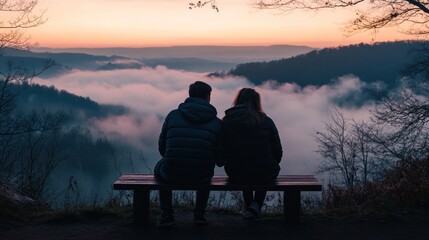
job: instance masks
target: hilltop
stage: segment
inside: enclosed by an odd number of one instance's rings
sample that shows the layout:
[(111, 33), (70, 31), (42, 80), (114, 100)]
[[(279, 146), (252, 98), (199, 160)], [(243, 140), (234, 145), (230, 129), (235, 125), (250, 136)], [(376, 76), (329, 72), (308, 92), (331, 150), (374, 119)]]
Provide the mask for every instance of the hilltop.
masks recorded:
[(280, 83), (295, 83), (302, 87), (310, 85), (319, 86), (332, 83), (339, 77), (346, 75), (353, 75), (368, 83), (380, 82), (385, 84), (389, 87), (393, 87), (397, 85), (397, 80), (400, 79), (402, 69), (412, 62), (415, 57), (415, 53), (427, 43), (418, 41), (402, 41), (398, 42), (383, 42), (371, 44), (361, 44), (316, 50), (300, 55), (273, 61), (263, 62), (255, 62), (240, 64), (236, 67), (227, 73), (228, 75), (241, 76), (246, 78), (255, 84), (258, 85), (268, 80), (274, 80)]

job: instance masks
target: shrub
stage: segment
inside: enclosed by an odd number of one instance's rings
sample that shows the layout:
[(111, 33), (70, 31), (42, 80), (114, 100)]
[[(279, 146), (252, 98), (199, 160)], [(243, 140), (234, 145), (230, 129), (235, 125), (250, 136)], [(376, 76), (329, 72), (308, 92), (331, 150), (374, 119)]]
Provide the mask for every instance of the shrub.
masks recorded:
[(390, 169), (384, 172), (381, 184), (385, 185), (385, 191), (389, 199), (398, 204), (415, 207), (429, 207), (429, 156), (423, 159), (406, 159), (398, 161), (396, 165)]
[(381, 176), (372, 181), (358, 185), (352, 188), (347, 188), (333, 185), (329, 185), (325, 193), (324, 199), (326, 208), (329, 209), (347, 207), (359, 207), (369, 209), (376, 209), (381, 210), (386, 208), (403, 207), (416, 208), (429, 207), (429, 156), (423, 159), (404, 159), (399, 161), (392, 167), (382, 172)]

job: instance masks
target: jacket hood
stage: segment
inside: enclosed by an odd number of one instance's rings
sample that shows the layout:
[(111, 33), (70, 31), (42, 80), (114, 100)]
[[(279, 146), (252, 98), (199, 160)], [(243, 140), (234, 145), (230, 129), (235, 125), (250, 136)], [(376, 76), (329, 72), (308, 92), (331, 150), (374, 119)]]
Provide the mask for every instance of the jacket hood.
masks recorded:
[(181, 113), (184, 117), (186, 119), (191, 122), (196, 123), (203, 123), (208, 122), (216, 118), (217, 112), (214, 106), (213, 106), (206, 100), (201, 98), (197, 98), (189, 97), (184, 102), (180, 104), (178, 108)]
[(261, 124), (256, 117), (252, 115), (245, 105), (238, 105), (236, 106), (226, 110), (225, 112), (225, 116), (223, 120), (223, 121), (232, 126), (238, 128), (242, 129), (244, 128), (248, 129), (249, 128), (254, 128), (260, 125)]

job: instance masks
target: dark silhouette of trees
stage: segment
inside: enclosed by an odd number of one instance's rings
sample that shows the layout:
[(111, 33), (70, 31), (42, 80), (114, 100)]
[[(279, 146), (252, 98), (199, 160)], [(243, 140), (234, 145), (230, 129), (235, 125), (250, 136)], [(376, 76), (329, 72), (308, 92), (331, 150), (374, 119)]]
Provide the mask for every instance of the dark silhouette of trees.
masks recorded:
[[(47, 191), (48, 179), (61, 160), (60, 154), (62, 145), (61, 142), (61, 129), (59, 126), (63, 120), (62, 113), (34, 112), (27, 115), (20, 124), (23, 128), (28, 128), (28, 131), (22, 134), (16, 135), (14, 139), (15, 143), (13, 157), (15, 166), (11, 169), (15, 171), (13, 183), (23, 192), (28, 196), (39, 201), (45, 201), (47, 197), (46, 193)], [(36, 132), (35, 127), (42, 129)]]
[[(32, 28), (39, 26), (45, 21), (43, 17), (43, 12), (37, 14), (35, 8), (38, 2), (36, 1), (18, 1), (0, 0), (0, 58), (3, 58), (2, 51), (6, 48), (28, 49), (29, 45), (29, 37), (24, 34), (23, 29)], [(21, 84), (27, 82), (51, 66), (52, 62), (47, 60), (40, 69), (30, 69), (19, 66), (15, 66), (12, 61), (8, 61), (5, 68), (0, 68), (0, 135), (11, 135), (23, 133), (27, 131), (32, 131), (37, 129), (30, 129), (22, 130), (17, 123), (19, 119), (13, 113), (15, 108), (14, 99), (16, 95), (10, 92), (10, 84)]]
[[(354, 192), (356, 188), (360, 191), (367, 191), (363, 189), (370, 186), (365, 183), (382, 180), (390, 169), (395, 168), (399, 171), (401, 166), (405, 168), (411, 167), (416, 170), (415, 174), (424, 173), (427, 179), (427, 169), (420, 165), (420, 160), (428, 158), (429, 140), (429, 102), (428, 98), (429, 88), (426, 83), (420, 83), (419, 93), (413, 88), (404, 87), (392, 92), (371, 110), (371, 119), (365, 122), (357, 122), (352, 119), (347, 119), (336, 107), (331, 116), (330, 122), (325, 123), (325, 128), (314, 135), (318, 145), (318, 151), (323, 158), (320, 168), (320, 172), (331, 174), (337, 182), (341, 183), (351, 200), (355, 198)], [(421, 184), (415, 187), (420, 188)]]
[(384, 83), (391, 88), (398, 86), (396, 80), (401, 77), (401, 70), (405, 64), (413, 61), (413, 54), (409, 53), (414, 49), (424, 46), (424, 42), (414, 41), (402, 42), (387, 42), (372, 44), (361, 44), (316, 50), (308, 53), (285, 59), (266, 62), (257, 62), (240, 64), (230, 71), (229, 74), (245, 77), (257, 85), (267, 80), (275, 80), (281, 83), (287, 82), (291, 83), (293, 82), (303, 87), (309, 85), (319, 86), (332, 83), (332, 80), (344, 75), (352, 74), (358, 77), (364, 82), (371, 83), (379, 81)]
[(352, 119), (347, 119), (337, 108), (332, 112), (330, 121), (325, 124), (325, 128), (315, 134), (315, 139), (318, 143), (318, 151), (323, 158), (318, 172), (329, 174), (330, 180), (326, 193), (325, 199), (327, 206), (331, 205), (335, 207), (348, 206), (359, 206), (366, 207), (372, 204), (382, 204), (386, 203), (412, 207), (427, 206), (428, 179), (428, 146), (429, 134), (427, 120), (427, 98), (422, 98), (414, 93), (402, 91), (391, 96), (373, 110), (371, 120), (366, 122), (357, 122)]
[(402, 71), (402, 75), (407, 76), (411, 78), (421, 78), (425, 80), (429, 79), (429, 44), (424, 44), (426, 45), (420, 46), (420, 47), (413, 50), (412, 49), (412, 54), (414, 57), (413, 61), (407, 64)]
[[(0, 69), (0, 141), (1, 145), (0, 160), (0, 180), (13, 184), (25, 193), (38, 200), (42, 199), (47, 180), (59, 161), (57, 155), (59, 142), (57, 140), (64, 118), (64, 114), (60, 112), (53, 113), (33, 110), (29, 114), (18, 111), (15, 101), (17, 93), (10, 91), (11, 86), (24, 84), (51, 66), (52, 62), (47, 60), (40, 69), (30, 69), (16, 65), (10, 60), (5, 67)], [(37, 1), (22, 0), (18, 1), (0, 0), (0, 58), (4, 58), (1, 54), (5, 48), (26, 49), (30, 47), (29, 37), (25, 35), (25, 29), (37, 27), (45, 22), (43, 11), (37, 12)]]
[(84, 122), (93, 117), (98, 118), (106, 117), (110, 115), (118, 115), (125, 114), (129, 111), (126, 107), (113, 105), (100, 104), (87, 97), (78, 96), (70, 93), (64, 90), (59, 90), (52, 86), (45, 86), (33, 83), (25, 83), (17, 85), (18, 84), (10, 85), (9, 89), (12, 94), (16, 95), (14, 101), (18, 110), (24, 112), (30, 112), (34, 109), (48, 108), (52, 111), (64, 111), (69, 114), (68, 121), (75, 123)]

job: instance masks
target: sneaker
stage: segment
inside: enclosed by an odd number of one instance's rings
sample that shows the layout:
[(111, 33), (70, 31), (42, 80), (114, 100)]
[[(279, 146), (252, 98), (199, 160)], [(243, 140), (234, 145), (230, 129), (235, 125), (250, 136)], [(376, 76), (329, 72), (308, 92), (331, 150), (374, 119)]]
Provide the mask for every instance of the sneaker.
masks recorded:
[(157, 222), (156, 226), (161, 228), (166, 227), (172, 226), (175, 225), (175, 221), (174, 216), (164, 216), (166, 217), (161, 217), (160, 221), (158, 222)]
[(254, 220), (261, 220), (262, 218), (261, 208), (257, 202), (253, 201), (247, 208), (246, 210), (250, 212), (254, 215)]
[(203, 216), (205, 215), (197, 214), (195, 215), (194, 216), (194, 223), (197, 225), (206, 225), (210, 222)]
[(242, 214), (243, 218), (247, 220), (248, 220), (252, 219), (256, 216), (246, 208), (246, 210), (245, 208)]

